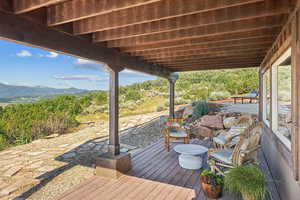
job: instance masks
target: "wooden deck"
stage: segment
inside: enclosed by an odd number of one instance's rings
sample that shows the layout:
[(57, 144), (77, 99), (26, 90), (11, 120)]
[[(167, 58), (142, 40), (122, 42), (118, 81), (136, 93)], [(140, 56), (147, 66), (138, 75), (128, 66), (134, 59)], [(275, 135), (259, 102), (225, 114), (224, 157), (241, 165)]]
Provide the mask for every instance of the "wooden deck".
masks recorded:
[[(132, 170), (117, 180), (111, 180), (104, 178), (95, 176), (72, 189), (62, 194), (57, 200), (94, 199), (108, 200), (109, 199), (133, 199), (137, 200), (146, 199), (172, 199), (185, 200), (190, 199), (207, 200), (202, 191), (199, 178), (200, 170), (187, 170), (180, 167), (178, 163), (178, 154), (172, 150), (168, 153), (163, 144), (163, 140), (147, 147), (134, 155), (132, 159)], [(269, 199), (276, 200), (280, 199), (270, 173), (262, 152), (260, 152), (259, 157), (260, 157), (262, 169), (265, 171), (268, 178), (270, 195)], [(208, 146), (209, 146), (209, 142), (194, 140), (191, 142)], [(223, 200), (228, 199), (229, 200), (235, 199), (227, 194), (224, 194)], [(207, 167), (205, 164), (203, 168)]]

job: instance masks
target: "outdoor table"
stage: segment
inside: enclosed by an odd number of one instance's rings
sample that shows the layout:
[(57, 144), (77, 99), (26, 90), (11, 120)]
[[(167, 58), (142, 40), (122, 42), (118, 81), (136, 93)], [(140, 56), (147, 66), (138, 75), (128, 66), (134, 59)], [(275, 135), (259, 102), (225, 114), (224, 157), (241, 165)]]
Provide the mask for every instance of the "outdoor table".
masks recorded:
[(179, 157), (179, 164), (182, 168), (189, 169), (194, 169), (192, 170), (200, 169), (202, 166), (202, 159), (201, 155), (207, 152), (208, 150), (207, 148), (201, 145), (191, 144), (179, 144), (181, 145), (177, 145), (174, 147), (174, 151), (180, 154)]

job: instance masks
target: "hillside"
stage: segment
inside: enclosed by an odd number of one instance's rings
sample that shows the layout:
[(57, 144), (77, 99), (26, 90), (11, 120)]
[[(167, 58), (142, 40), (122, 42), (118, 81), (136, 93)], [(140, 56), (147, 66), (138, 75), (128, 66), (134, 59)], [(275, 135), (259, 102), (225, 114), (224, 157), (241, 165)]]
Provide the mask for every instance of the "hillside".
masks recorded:
[(74, 88), (62, 89), (58, 89), (54, 88), (37, 86), (38, 87), (21, 86), (9, 85), (1, 83), (0, 84), (0, 99), (10, 99), (20, 97), (33, 97), (46, 96), (50, 96), (62, 94), (74, 94), (86, 92), (88, 91), (80, 89)]
[[(24, 144), (40, 138), (45, 137), (54, 133), (61, 134), (72, 130), (80, 125), (80, 123), (107, 121), (108, 117), (108, 91), (94, 91), (78, 95), (62, 95), (32, 103), (10, 105), (3, 107), (0, 106), (0, 150), (12, 145)], [(225, 99), (229, 98), (231, 95), (248, 93), (249, 91), (258, 89), (258, 70), (254, 68), (250, 69), (224, 70), (213, 71), (191, 72), (181, 73), (179, 79), (176, 84), (176, 91), (175, 104), (179, 105), (191, 103), (195, 101), (205, 101)], [(143, 114), (166, 110), (168, 109), (168, 91), (169, 85), (166, 79), (159, 79), (152, 81), (148, 81), (120, 87), (120, 117)], [(0, 94), (11, 93), (16, 96), (25, 95), (59, 94), (77, 92), (83, 92), (82, 90), (72, 89), (60, 90), (49, 88), (32, 88), (17, 86), (12, 88), (4, 86), (7, 90), (2, 92), (0, 88)]]

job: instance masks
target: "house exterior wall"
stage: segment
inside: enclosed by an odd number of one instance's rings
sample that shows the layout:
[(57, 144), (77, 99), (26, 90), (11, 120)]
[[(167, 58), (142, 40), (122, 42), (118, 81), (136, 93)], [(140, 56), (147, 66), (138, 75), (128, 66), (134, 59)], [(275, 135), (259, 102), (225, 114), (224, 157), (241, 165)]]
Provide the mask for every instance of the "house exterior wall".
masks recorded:
[(264, 125), (263, 131), (262, 144), (262, 149), (268, 163), (271, 172), (279, 193), (282, 200), (299, 200), (300, 196), (300, 186), (295, 180), (293, 175), (292, 164), (292, 158), (291, 153), (281, 142), (268, 126)]

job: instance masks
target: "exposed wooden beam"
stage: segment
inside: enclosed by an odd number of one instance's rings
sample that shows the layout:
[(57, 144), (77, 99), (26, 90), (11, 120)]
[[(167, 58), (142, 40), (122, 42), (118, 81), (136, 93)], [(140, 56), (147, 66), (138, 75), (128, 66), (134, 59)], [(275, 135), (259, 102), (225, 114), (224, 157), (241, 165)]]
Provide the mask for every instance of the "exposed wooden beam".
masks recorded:
[(257, 67), (257, 63), (253, 63), (255, 64), (249, 64), (243, 65), (239, 64), (223, 65), (218, 66), (214, 65), (210, 66), (193, 66), (182, 68), (173, 68), (174, 71), (179, 72), (188, 71), (192, 71), (209, 70), (216, 70), (227, 69), (250, 68)]
[(244, 40), (253, 39), (258, 39), (272, 37), (276, 37), (277, 35), (280, 31), (280, 27), (277, 27), (273, 28), (266, 28), (258, 30), (253, 31), (249, 31), (234, 33), (224, 34), (220, 36), (208, 37), (203, 37), (190, 39), (186, 39), (175, 41), (161, 43), (151, 44), (141, 45), (129, 47), (123, 47), (120, 49), (124, 52), (130, 52), (141, 51), (154, 50), (165, 49), (175, 47), (185, 47), (187, 46), (203, 44), (204, 45), (212, 45), (212, 47), (215, 43), (226, 42), (236, 42)]
[(53, 4), (60, 3), (65, 1), (67, 0), (11, 0), (13, 1), (14, 11), (16, 14), (20, 14), (34, 10), (39, 8), (48, 6)]
[(232, 60), (228, 61), (224, 62), (226, 61), (214, 62), (205, 62), (199, 63), (197, 62), (193, 63), (177, 64), (169, 64), (168, 67), (172, 69), (173, 68), (188, 66), (197, 66), (214, 65), (219, 65), (236, 64), (253, 63), (261, 63), (262, 60), (256, 59), (251, 59), (247, 60)]
[(214, 55), (210, 53), (211, 54), (195, 55), (179, 56), (175, 57), (161, 58), (147, 58), (148, 61), (151, 62), (177, 61), (189, 60), (193, 59), (210, 58), (219, 58), (235, 56), (255, 56), (255, 55), (259, 56), (263, 56), (265, 55), (267, 51), (265, 50), (251, 50), (249, 51), (235, 52), (219, 53)]
[(179, 40), (196, 38), (203, 37), (209, 37), (219, 36), (225, 34), (241, 32), (258, 30), (266, 28), (279, 27), (283, 25), (284, 19), (286, 19), (286, 15), (280, 16), (270, 17), (240, 21), (219, 24), (193, 28), (160, 33), (144, 36), (140, 36), (123, 39), (118, 40), (108, 41), (109, 46), (114, 47), (120, 47), (140, 45), (147, 44), (153, 44), (157, 43), (175, 41)]
[(219, 51), (217, 50), (238, 49), (249, 49), (259, 47), (269, 47), (273, 44), (274, 40), (274, 37), (273, 40), (260, 41), (256, 42), (252, 41), (251, 43), (244, 42), (246, 43), (231, 44), (223, 45), (217, 45), (211, 46), (213, 45), (207, 46), (208, 45), (204, 46), (199, 45), (187, 47), (180, 48), (180, 47), (170, 49), (156, 50), (152, 51), (136, 52), (132, 52), (131, 55), (138, 56), (144, 56), (162, 54), (167, 53), (171, 53), (184, 52), (192, 50), (195, 51), (197, 50), (201, 52), (205, 52), (207, 50), (214, 50)]
[(229, 53), (228, 54), (235, 52), (236, 53), (256, 51), (263, 50), (267, 50), (270, 48), (268, 47), (257, 47), (255, 48), (253, 47), (250, 49), (242, 47), (243, 48), (236, 48), (238, 47), (231, 49), (230, 48), (224, 49), (213, 49), (204, 51), (193, 50), (181, 52), (172, 52), (159, 54), (153, 55), (151, 55), (143, 56), (148, 59), (158, 58), (174, 58), (183, 56), (200, 55), (198, 56), (205, 55), (212, 55), (212, 56), (216, 55)]
[(257, 58), (255, 58), (251, 57), (253, 58), (237, 59), (217, 60), (213, 61), (211, 60), (193, 61), (187, 61), (179, 63), (177, 62), (172, 63), (172, 62), (164, 64), (165, 65), (171, 68), (172, 67), (190, 65), (194, 65), (194, 64), (198, 65), (213, 64), (217, 64), (224, 63), (222, 64), (231, 63), (236, 63), (258, 62), (262, 63), (261, 62), (263, 59), (263, 57)]
[(116, 29), (112, 29), (94, 33), (94, 41), (105, 41), (121, 39), (133, 37), (138, 36), (143, 36), (155, 33), (159, 33), (163, 32), (203, 26), (222, 23), (228, 22), (239, 21), (250, 19), (254, 19), (282, 14), (286, 14), (290, 11), (290, 7), (288, 3), (281, 1), (277, 1), (282, 4), (272, 2), (270, 5), (270, 0), (266, 2), (260, 2), (255, 4), (245, 5), (218, 10), (211, 11), (194, 15), (190, 15), (168, 19), (151, 22), (148, 23), (138, 24), (126, 27)]
[(105, 0), (73, 0), (53, 5), (48, 8), (48, 14), (49, 16), (48, 21), (48, 25), (51, 26), (58, 25), (88, 18), (93, 17), (98, 15), (102, 15), (118, 11), (148, 4), (155, 2), (161, 1), (163, 0)]
[(0, 38), (1, 38), (17, 42), (27, 45), (41, 48), (87, 59), (98, 62), (103, 62), (114, 68), (126, 68), (150, 74), (167, 78), (170, 74), (172, 72), (168, 69), (158, 65), (154, 65), (145, 61), (121, 53), (116, 50), (108, 48), (102, 45), (93, 44), (86, 40), (74, 37), (69, 35), (38, 24), (36, 24), (29, 20), (16, 16), (12, 14), (6, 13), (0, 11)]
[(256, 59), (261, 59), (265, 56), (250, 55), (248, 55), (243, 56), (232, 56), (228, 57), (206, 58), (192, 59), (183, 60), (165, 61), (160, 61), (159, 63), (163, 65), (176, 64), (193, 63), (211, 62), (223, 62), (234, 60), (239, 60)]
[(229, 7), (238, 6), (251, 3), (260, 2), (263, 0), (218, 0), (210, 1), (212, 0), (190, 0), (187, 4), (186, 0), (164, 0), (152, 4), (141, 6), (137, 9), (135, 8), (131, 8), (94, 17), (74, 22), (74, 33), (79, 34), (85, 34), (98, 31), (102, 31), (112, 29), (128, 26), (136, 24), (143, 23), (177, 17), (193, 14), (210, 11), (211, 10), (223, 9)]

